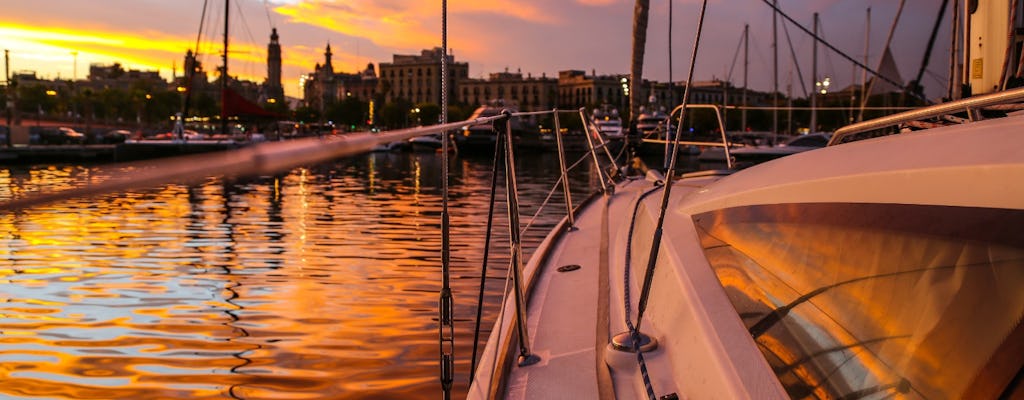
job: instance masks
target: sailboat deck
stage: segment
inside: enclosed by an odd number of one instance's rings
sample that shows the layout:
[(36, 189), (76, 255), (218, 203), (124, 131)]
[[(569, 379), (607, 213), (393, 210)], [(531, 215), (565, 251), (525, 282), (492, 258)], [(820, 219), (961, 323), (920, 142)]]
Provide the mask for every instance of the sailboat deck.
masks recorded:
[[(607, 224), (607, 218), (585, 218), (555, 246), (551, 260), (534, 288), (531, 302), (539, 312), (532, 313), (527, 319), (534, 353), (542, 359), (538, 364), (525, 368), (516, 368), (508, 381), (509, 398), (537, 398), (550, 393), (572, 393), (580, 398), (599, 398), (600, 389), (597, 384), (603, 343), (598, 342), (599, 331), (599, 321), (606, 321), (606, 291), (599, 290), (607, 268), (606, 243), (601, 240)], [(602, 212), (606, 202), (602, 198), (587, 209), (593, 212)], [(564, 272), (554, 272), (557, 267), (577, 264), (580, 269)], [(546, 304), (557, 304), (557, 307), (545, 307)], [(535, 329), (540, 324), (548, 329)], [(605, 304), (595, 308), (594, 304)]]
[[(500, 383), (492, 382), (490, 388), (475, 388), (513, 399), (552, 398), (642, 398), (644, 391), (635, 354), (610, 350), (608, 345), (612, 336), (625, 330), (623, 295), (624, 260), (630, 217), (643, 193), (655, 188), (650, 181), (634, 180), (617, 186), (616, 194), (600, 197), (578, 212), (577, 230), (564, 233), (554, 242), (544, 261), (532, 259), (525, 272), (535, 277), (529, 299), (527, 318), (531, 352), (541, 359), (536, 365), (509, 367), (503, 395), (493, 392)], [(707, 343), (702, 333), (719, 330), (718, 322), (702, 321), (709, 306), (700, 301), (688, 302), (683, 299), (703, 294), (708, 288), (693, 288), (694, 282), (680, 283), (694, 277), (694, 273), (681, 271), (680, 254), (675, 250), (665, 250), (659, 258), (659, 264), (667, 263), (675, 267), (660, 269), (652, 303), (671, 304), (668, 310), (689, 317), (690, 334), (679, 335), (677, 324), (647, 322), (644, 329), (660, 340), (662, 347), (695, 348), (683, 362), (661, 349), (645, 354), (659, 396), (680, 390), (673, 381), (681, 374), (688, 375), (695, 388), (714, 387), (720, 394), (734, 372), (729, 366), (709, 361), (723, 352), (721, 343)], [(660, 188), (645, 198), (640, 206), (632, 245), (631, 298), (633, 321), (661, 195)], [(674, 200), (717, 179), (709, 176), (678, 181), (673, 188)], [(666, 241), (681, 227), (692, 226), (679, 220), (666, 223)], [(482, 362), (493, 363), (493, 343), (489, 343)], [(559, 272), (558, 268), (567, 265), (580, 265), (578, 270)], [(504, 330), (512, 330), (512, 319), (507, 317)], [(505, 307), (506, 317), (515, 313), (511, 307)], [(729, 337), (717, 331), (714, 337)], [(742, 390), (732, 392), (742, 398)], [(687, 308), (687, 312), (679, 312), (678, 307)], [(709, 307), (729, 306), (725, 303)], [(778, 393), (772, 388), (766, 393)]]

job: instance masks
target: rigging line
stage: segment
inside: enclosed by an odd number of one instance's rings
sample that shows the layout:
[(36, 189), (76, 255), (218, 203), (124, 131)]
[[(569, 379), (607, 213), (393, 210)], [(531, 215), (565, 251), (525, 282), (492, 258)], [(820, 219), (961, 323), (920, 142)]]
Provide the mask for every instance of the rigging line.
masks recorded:
[(633, 211), (627, 236), (625, 255), (623, 282), (624, 315), (625, 323), (630, 334), (631, 343), (633, 348), (636, 352), (638, 363), (640, 367), (649, 399), (655, 398), (646, 367), (646, 363), (640, 350), (640, 344), (639, 331), (633, 324), (631, 318), (631, 280), (632, 240), (640, 205), (646, 197), (665, 187), (664, 185), (658, 186), (656, 182), (654, 187), (646, 191), (639, 196), (634, 204)]
[[(223, 10), (219, 7), (213, 6), (212, 9), (214, 13), (210, 19), (208, 20), (210, 25), (207, 27), (204, 39), (204, 42), (208, 49), (216, 47), (213, 43), (217, 42), (217, 36), (222, 29), (220, 25), (223, 19), (221, 14)], [(204, 55), (208, 53), (211, 54), (218, 53), (214, 50), (203, 51)]]
[[(449, 204), (449, 132), (446, 128), (441, 131), (442, 137), (442, 201), (441, 224), (442, 243), (441, 254), (442, 286), (439, 293), (439, 347), (440, 381), (443, 392), (443, 399), (447, 400), (451, 398), (454, 370), (454, 331), (453, 314), (454, 302), (450, 286), (450, 227)], [(447, 0), (442, 0), (441, 19), (441, 114), (441, 123), (445, 125), (448, 121), (448, 81), (447, 10)]]
[(567, 171), (571, 171), (584, 162), (589, 158), (589, 154), (585, 154), (580, 157), (577, 161), (567, 168)]
[[(656, 265), (662, 237), (665, 217), (671, 192), (672, 181), (675, 173), (675, 168), (678, 158), (679, 142), (683, 132), (685, 112), (681, 112), (677, 126), (677, 131), (673, 141), (670, 164), (665, 179), (665, 187), (662, 198), (659, 215), (651, 245), (647, 268), (645, 272), (643, 285), (639, 301), (637, 321), (635, 330), (639, 332), (642, 323), (642, 319), (650, 293), (654, 270)], [(703, 0), (699, 17), (691, 56), (690, 65), (682, 102), (679, 108), (685, 111), (692, 86), (692, 82), (702, 31), (707, 3), (707, 0)]]
[[(240, 2), (236, 1), (235, 4), (244, 29), (250, 41), (253, 45), (257, 42), (249, 26), (240, 6)], [(245, 60), (245, 68), (247, 73), (251, 75), (255, 75), (253, 68), (253, 62), (250, 60)], [(252, 54), (249, 52), (243, 52), (246, 54)]]
[(668, 36), (667, 40), (668, 52), (668, 78), (670, 90), (669, 91), (669, 104), (675, 104), (674, 93), (671, 89), (673, 82), (672, 78), (673, 70), (673, 48), (672, 44), (673, 28), (673, 6), (674, 0), (668, 0)]
[(268, 23), (270, 27), (274, 27), (275, 25), (271, 17), (270, 9), (269, 5), (268, 0), (264, 0), (264, 7), (268, 21)]
[[(797, 73), (801, 88), (803, 92), (804, 98), (808, 98), (808, 93), (802, 72), (795, 51), (786, 23), (783, 23), (782, 25), (784, 33), (786, 37), (790, 50), (792, 61)], [(817, 77), (813, 77), (813, 79), (817, 80)]]
[[(960, 34), (959, 29), (959, 0), (953, 0), (951, 7), (952, 11), (950, 33), (950, 41), (948, 67), (948, 72), (946, 93), (949, 100), (954, 100), (954, 95), (958, 92), (954, 89), (959, 86), (958, 73), (958, 64), (957, 60), (959, 55), (960, 50), (958, 44), (961, 43), (958, 39)], [(1018, 68), (1018, 77), (1021, 71)], [(1024, 56), (1024, 51), (1021, 55)]]
[(1004, 60), (1000, 77), (1000, 89), (1005, 90), (1006, 89), (1012, 74), (1010, 70), (1012, 62), (1012, 55), (1015, 45), (1012, 44), (1015, 42), (1014, 33), (1016, 29), (1017, 13), (1020, 0), (1013, 0), (1009, 17), (1007, 32), (1007, 38), (1009, 45), (1007, 45), (1004, 54)]
[(805, 33), (811, 36), (812, 38), (838, 54), (858, 67), (875, 76), (898, 87), (903, 87), (903, 84), (900, 83), (883, 76), (878, 72), (851, 57), (820, 37), (815, 35), (806, 28), (798, 23), (780, 9), (772, 4), (769, 0), (762, 0), (765, 4), (774, 9), (784, 18), (789, 21)]
[(726, 82), (731, 82), (731, 80), (740, 51), (742, 49), (744, 36), (741, 31), (740, 37), (726, 78)]
[[(886, 52), (890, 52), (890, 44), (895, 32), (895, 29), (899, 21), (905, 4), (905, 0), (900, 0), (896, 14), (892, 23), (883, 48), (882, 58), (884, 58)], [(870, 95), (875, 84), (876, 80), (872, 79), (868, 83), (861, 100), (861, 107), (866, 106), (870, 97)], [(893, 84), (892, 80), (877, 74), (876, 76)], [(858, 119), (863, 121), (864, 117), (864, 111), (861, 109)], [(904, 84), (894, 83), (897, 88), (905, 88)]]
[[(837, 76), (836, 72), (835, 74), (836, 69), (830, 52), (824, 52), (823, 56), (825, 64), (825, 68), (827, 72), (831, 72), (831, 76)], [(825, 33), (825, 29), (824, 24), (821, 24), (819, 19), (819, 31), (822, 38), (827, 40), (827, 37)]]
[(186, 118), (190, 104), (193, 90), (192, 86), (196, 70), (196, 61), (199, 56), (199, 47), (202, 36), (206, 13), (208, 5), (208, 0), (204, 0), (200, 21), (199, 28), (196, 39), (196, 43), (194, 49), (192, 64), (182, 66), (188, 70), (185, 73), (185, 86), (186, 90), (182, 110), (182, 118)]
[(563, 182), (562, 181), (561, 175), (556, 181), (544, 200), (540, 205), (532, 217), (524, 227), (520, 230), (520, 235), (525, 235), (528, 230), (539, 216), (539, 215), (549, 202), (552, 197), (558, 191), (559, 185)]
[(242, 21), (242, 25), (248, 37), (252, 43), (256, 43), (255, 37), (253, 36), (249, 26), (246, 19), (244, 15), (241, 7), (240, 2), (236, 1), (235, 4), (239, 17)]
[(936, 40), (938, 31), (942, 23), (947, 6), (949, 0), (942, 0), (942, 4), (939, 9), (939, 12), (932, 30), (921, 65), (914, 81), (919, 86), (914, 88), (914, 90), (923, 90), (923, 85), (921, 85), (921, 80), (925, 72), (930, 61), (930, 57)]
[[(629, 331), (633, 349), (636, 355), (644, 385), (649, 399), (655, 400), (654, 392), (640, 346), (640, 331), (643, 315), (649, 298), (654, 269), (657, 263), (657, 257), (660, 246), (669, 197), (676, 164), (685, 112), (680, 112), (680, 118), (675, 136), (671, 154), (672, 155), (665, 181), (659, 216), (654, 232), (646, 270), (639, 300), (636, 325), (632, 324), (627, 313), (626, 320)], [(693, 77), (703, 26), (708, 0), (702, 0), (687, 78), (680, 109), (685, 111), (692, 86)]]
[(494, 209), (496, 201), (496, 193), (499, 170), (499, 163), (503, 161), (503, 157), (499, 157), (502, 144), (502, 135), (497, 135), (495, 143), (495, 148), (494, 159), (492, 163), (490, 197), (485, 235), (484, 247), (481, 274), (480, 287), (478, 297), (476, 320), (475, 324), (470, 373), (469, 379), (471, 385), (476, 371), (477, 354), (482, 315), (483, 302), (485, 290), (490, 247), (494, 216)]
[[(491, 369), (492, 373), (497, 370), (497, 366), (499, 355), (500, 339), (505, 327), (504, 313), (507, 306), (511, 287), (512, 268), (506, 269), (505, 282), (497, 318), (498, 323), (497, 330), (497, 338), (499, 338), (494, 347), (494, 354), (491, 361)], [(493, 379), (487, 379), (488, 386), (484, 393), (491, 394), (491, 383), (493, 383)]]

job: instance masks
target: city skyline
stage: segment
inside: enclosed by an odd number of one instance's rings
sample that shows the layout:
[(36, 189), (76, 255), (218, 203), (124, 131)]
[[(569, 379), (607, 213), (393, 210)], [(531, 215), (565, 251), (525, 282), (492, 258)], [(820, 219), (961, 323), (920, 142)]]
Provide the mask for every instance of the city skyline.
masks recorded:
[[(110, 0), (99, 10), (91, 1), (47, 0), (10, 5), (0, 20), (0, 46), (11, 51), (11, 71), (36, 71), (42, 78), (85, 79), (89, 64), (119, 62), (128, 68), (157, 70), (168, 80), (174, 67), (180, 77), (185, 50), (195, 47), (204, 3), (196, 0), (174, 5), (152, 0)], [(336, 72), (357, 72), (370, 63), (389, 62), (393, 54), (411, 54), (440, 45), (440, 4), (396, 0), (387, 2), (359, 1), (342, 4), (324, 0), (288, 1), (234, 0), (231, 11), (231, 75), (262, 83), (266, 75), (266, 47), (272, 27), (277, 27), (282, 47), (285, 93), (300, 98), (299, 77), (323, 61), (324, 47), (331, 43)], [(503, 1), (483, 3), (455, 0), (449, 2), (449, 46), (457, 61), (469, 62), (470, 77), (479, 78), (493, 72), (521, 70), (525, 74), (556, 76), (559, 70), (577, 69), (604, 75), (628, 73), (633, 2), (628, 0), (579, 0), (548, 5), (538, 0)], [(750, 88), (771, 91), (771, 9), (761, 0), (717, 0), (710, 3), (702, 46), (695, 73), (695, 80), (725, 79), (732, 68), (732, 82), (742, 83), (742, 55), (734, 63), (744, 23), (751, 24)], [(897, 7), (894, 1), (794, 0), (779, 2), (782, 9), (809, 27), (813, 11), (820, 12), (825, 38), (858, 60), (863, 57), (865, 9), (873, 8), (869, 65), (875, 68)], [(915, 75), (938, 9), (938, 0), (907, 1), (892, 43), (902, 77), (909, 80)], [(667, 1), (652, 1), (644, 79), (668, 81)], [(699, 1), (688, 0), (674, 2), (673, 81), (685, 78)], [(220, 62), (223, 3), (214, 0), (208, 9), (198, 52), (207, 71), (215, 71)], [(941, 28), (931, 64), (923, 81), (930, 98), (943, 94), (948, 66), (948, 26)], [(819, 77), (829, 76), (839, 89), (860, 77), (844, 59), (819, 47)], [(779, 38), (779, 90), (785, 92), (790, 84), (794, 96), (803, 97), (780, 21)], [(810, 80), (810, 39), (795, 27), (787, 27), (806, 82)]]

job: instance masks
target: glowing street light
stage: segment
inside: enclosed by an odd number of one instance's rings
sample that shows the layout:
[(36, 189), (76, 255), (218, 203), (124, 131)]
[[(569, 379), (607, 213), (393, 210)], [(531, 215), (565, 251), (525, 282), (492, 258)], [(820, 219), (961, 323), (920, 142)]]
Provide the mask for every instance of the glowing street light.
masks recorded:
[(825, 77), (823, 81), (817, 82), (815, 84), (816, 89), (819, 93), (823, 95), (827, 94), (831, 81), (829, 77)]

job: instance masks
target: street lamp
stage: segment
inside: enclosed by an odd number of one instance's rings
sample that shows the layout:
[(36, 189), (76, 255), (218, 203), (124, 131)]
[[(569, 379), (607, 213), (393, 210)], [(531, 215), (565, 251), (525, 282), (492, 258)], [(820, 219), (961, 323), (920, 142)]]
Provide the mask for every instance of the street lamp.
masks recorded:
[(815, 82), (815, 85), (816, 89), (819, 93), (823, 95), (827, 94), (829, 86), (830, 86), (831, 82), (830, 77), (825, 77), (823, 81)]
[(420, 117), (420, 113), (421, 109), (417, 107), (411, 110), (414, 115), (415, 119), (415, 123), (418, 125), (421, 125)]

